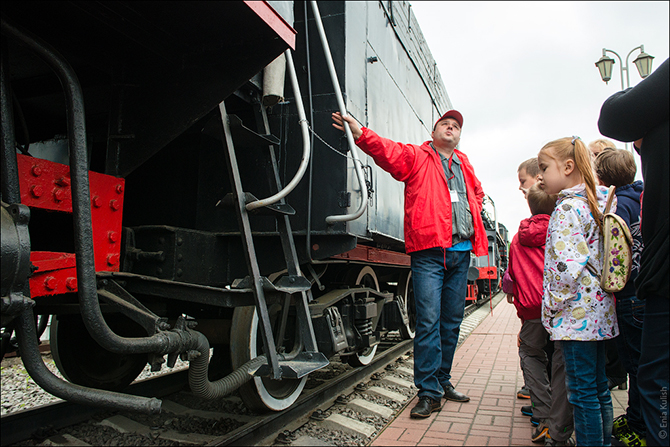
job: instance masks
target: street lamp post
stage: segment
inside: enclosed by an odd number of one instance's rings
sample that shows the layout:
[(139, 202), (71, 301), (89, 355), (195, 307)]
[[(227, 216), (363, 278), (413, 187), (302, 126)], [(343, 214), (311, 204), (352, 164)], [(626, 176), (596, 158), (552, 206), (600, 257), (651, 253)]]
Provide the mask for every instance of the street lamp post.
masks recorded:
[[(654, 57), (644, 52), (644, 46), (641, 45), (631, 50), (626, 57), (624, 64), (620, 56), (615, 52), (604, 47), (602, 51), (602, 56), (595, 64), (599, 70), (602, 80), (607, 84), (611, 78), (612, 72), (612, 67), (615, 63), (615, 60), (607, 56), (607, 52), (614, 54), (619, 59), (621, 80), (621, 90), (624, 90), (630, 86), (628, 61), (630, 56), (634, 51), (639, 49), (640, 53), (633, 62), (637, 68), (640, 75), (644, 80), (651, 72), (652, 62)], [(624, 86), (624, 70), (626, 73), (626, 83)], [(625, 147), (629, 149), (628, 143), (625, 143)]]

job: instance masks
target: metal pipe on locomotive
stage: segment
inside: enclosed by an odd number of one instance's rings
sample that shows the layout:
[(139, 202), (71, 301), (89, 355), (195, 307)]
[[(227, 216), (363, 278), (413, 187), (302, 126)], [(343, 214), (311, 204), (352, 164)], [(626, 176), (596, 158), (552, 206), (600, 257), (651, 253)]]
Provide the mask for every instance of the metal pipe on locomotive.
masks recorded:
[[(174, 366), (177, 356), (190, 361), (189, 380), (193, 392), (206, 399), (216, 398), (237, 389), (250, 409), (279, 411), (295, 403), (309, 375), (337, 356), (355, 366), (370, 363), (382, 336), (392, 330), (413, 338), (415, 321), (411, 275), (403, 241), (403, 187), (365, 156), (358, 160), (355, 146), (330, 126), (330, 112), (343, 108), (364, 124), (400, 141), (421, 141), (431, 134), (428, 126), (452, 105), (408, 3), (394, 2), (173, 2), (157, 4), (152, 2), (43, 2), (26, 9), (25, 3), (9, 1), (2, 6), (2, 351), (14, 350), (13, 332), (27, 370), (42, 387), (59, 397), (91, 405), (148, 412), (160, 411), (160, 401), (122, 394), (148, 362), (154, 370)], [(54, 377), (39, 357), (36, 315), (43, 321), (51, 315), (50, 344), (57, 365), (67, 382)], [(284, 94), (264, 95), (263, 69), (284, 53), (288, 71)]]

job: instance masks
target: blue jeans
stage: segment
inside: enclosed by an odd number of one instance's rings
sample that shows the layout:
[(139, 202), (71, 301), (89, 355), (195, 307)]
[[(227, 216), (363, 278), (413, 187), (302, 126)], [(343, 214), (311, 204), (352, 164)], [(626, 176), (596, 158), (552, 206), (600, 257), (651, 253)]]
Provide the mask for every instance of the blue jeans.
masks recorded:
[(605, 370), (606, 362), (606, 349), (604, 341), (561, 341), (565, 364), (568, 401), (573, 405), (574, 425), (574, 430), (577, 446), (610, 446), (613, 422), (613, 407)]
[(442, 385), (450, 385), (452, 363), (458, 341), (460, 326), (463, 319), (467, 286), (467, 273), (470, 261), (470, 251), (446, 251), (439, 248), (434, 248), (411, 253), (411, 264), (417, 319), (414, 343), (414, 375), (419, 397), (427, 396), (439, 401), (444, 393)]
[(638, 384), (641, 408), (647, 431), (646, 435), (647, 445), (668, 445), (668, 399), (669, 377), (669, 329), (668, 325), (669, 311), (669, 300), (668, 296), (646, 295), (645, 300), (645, 310), (641, 352), (638, 373)]
[(644, 318), (644, 300), (640, 300), (634, 296), (624, 297), (616, 296), (616, 310), (620, 335), (615, 340), (620, 360), (629, 377), (628, 406), (626, 411), (628, 424), (638, 435), (645, 436), (646, 428), (641, 414), (640, 403), (640, 398), (637, 379), (641, 348), (642, 329)]

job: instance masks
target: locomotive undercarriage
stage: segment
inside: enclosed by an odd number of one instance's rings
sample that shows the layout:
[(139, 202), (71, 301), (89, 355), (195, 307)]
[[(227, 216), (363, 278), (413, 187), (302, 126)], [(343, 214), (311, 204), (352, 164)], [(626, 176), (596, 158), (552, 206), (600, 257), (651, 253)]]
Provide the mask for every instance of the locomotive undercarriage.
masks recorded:
[[(14, 112), (9, 95), (12, 84), (21, 92), (23, 78), (11, 80), (3, 48), (3, 128), (2, 299), (3, 355), (11, 343), (11, 330), (16, 330), (20, 353), (38, 383), (60, 397), (103, 406), (153, 412), (161, 408), (157, 402), (118, 394), (136, 377), (148, 361), (154, 371), (161, 368), (166, 354), (168, 367), (173, 366), (178, 355), (205, 371), (196, 378), (204, 398), (215, 398), (235, 389), (220, 380), (234, 371), (244, 376), (235, 383), (250, 408), (280, 410), (292, 404), (301, 392), (308, 373), (325, 365), (336, 353), (354, 366), (370, 363), (383, 332), (399, 329), (404, 337), (412, 337), (415, 324), (410, 276), (406, 267), (357, 264), (329, 258), (356, 247), (357, 237), (340, 233), (291, 231), (291, 207), (282, 201), (271, 216), (249, 218), (244, 208), (248, 200), (236, 163), (262, 167), (265, 172), (255, 177), (269, 181), (251, 185), (259, 197), (282, 188), (275, 153), (278, 140), (271, 138), (254, 82), (248, 83), (165, 146), (124, 160), (116, 157), (137, 146), (132, 133), (120, 131), (120, 113), (110, 113), (106, 121), (84, 119), (82, 95), (80, 110), (68, 103), (69, 128), (51, 115), (54, 103), (31, 98), (26, 111), (48, 118), (38, 136), (56, 127), (70, 147), (72, 226), (68, 228), (59, 213), (55, 225), (36, 223), (29, 232), (31, 209), (22, 204), (19, 178), (30, 173), (18, 170), (15, 159)], [(94, 168), (123, 178), (124, 217), (117, 253), (107, 255), (108, 266), (117, 265), (116, 270), (103, 271), (93, 261), (93, 247), (86, 241), (87, 209), (95, 200), (95, 186), (90, 193), (84, 177)], [(64, 236), (59, 251), (76, 253), (76, 276), (66, 277), (64, 292), (46, 276), (43, 287), (57, 292), (36, 296), (28, 285), (35, 272), (43, 274), (29, 258), (36, 250), (54, 250), (32, 244), (45, 239), (44, 233), (65, 228), (75, 237)], [(50, 331), (52, 350), (59, 369), (70, 382), (88, 388), (82, 390), (49, 377), (39, 359), (34, 315), (53, 316)], [(240, 131), (261, 142), (254, 147), (230, 144), (245, 141)], [(319, 260), (304, 249), (308, 235), (313, 248), (318, 246)], [(34, 218), (48, 220), (55, 214), (35, 208)], [(124, 109), (118, 94), (112, 93), (112, 110)], [(68, 64), (52, 51), (53, 59), (68, 70)], [(258, 134), (243, 126), (251, 121), (258, 125)], [(51, 47), (34, 38), (35, 45), (49, 52)], [(76, 76), (64, 83), (77, 90)], [(215, 350), (211, 362), (205, 358), (210, 346)], [(107, 133), (105, 146), (94, 136)], [(3, 16), (3, 33), (16, 37), (7, 27)], [(180, 171), (178, 178), (171, 178), (170, 168)]]

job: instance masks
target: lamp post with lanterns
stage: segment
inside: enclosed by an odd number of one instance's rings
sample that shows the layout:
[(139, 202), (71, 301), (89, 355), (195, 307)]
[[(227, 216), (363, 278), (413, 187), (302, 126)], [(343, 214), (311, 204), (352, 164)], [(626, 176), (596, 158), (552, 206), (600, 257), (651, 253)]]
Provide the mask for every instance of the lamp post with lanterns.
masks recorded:
[[(644, 52), (644, 45), (641, 45), (631, 50), (626, 57), (624, 64), (620, 56), (615, 52), (604, 47), (602, 51), (602, 56), (595, 64), (599, 71), (603, 81), (607, 84), (612, 75), (612, 70), (615, 60), (607, 56), (608, 52), (613, 54), (619, 59), (621, 75), (621, 91), (630, 87), (629, 70), (628, 60), (630, 56), (634, 51), (639, 49), (640, 53), (633, 61), (642, 79), (646, 78), (651, 72), (652, 64), (654, 57)], [(624, 69), (626, 73), (626, 83), (624, 86)], [(624, 144), (628, 149), (628, 142)]]

